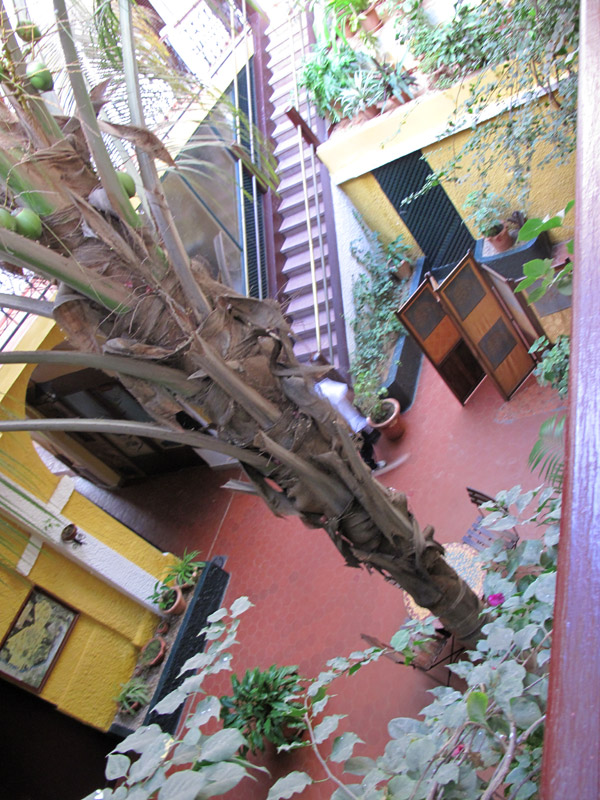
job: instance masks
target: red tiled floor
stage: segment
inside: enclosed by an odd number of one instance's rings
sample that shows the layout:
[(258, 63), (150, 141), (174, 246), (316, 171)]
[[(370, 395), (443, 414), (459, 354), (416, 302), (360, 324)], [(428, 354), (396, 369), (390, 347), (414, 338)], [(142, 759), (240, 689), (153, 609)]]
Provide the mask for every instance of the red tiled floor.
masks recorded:
[[(217, 530), (200, 514), (196, 519), (196, 538), (187, 530), (187, 542), (205, 553), (225, 554), (231, 579), (225, 602), (247, 594), (256, 605), (241, 618), (240, 645), (234, 653), (234, 670), (239, 673), (254, 666), (298, 664), (302, 675), (316, 676), (329, 658), (363, 648), (360, 635), (364, 631), (387, 641), (406, 617), (400, 591), (373, 574), (346, 568), (324, 532), (307, 530), (295, 519), (279, 519), (271, 515), (260, 501), (245, 495), (234, 495)], [(432, 523), (441, 542), (459, 541), (477, 514), (464, 489), (469, 485), (491, 494), (519, 483), (528, 489), (539, 483), (527, 468), (527, 457), (543, 419), (560, 406), (558, 396), (529, 380), (508, 404), (504, 402), (487, 379), (463, 409), (428, 363), (424, 364), (414, 405), (405, 415), (408, 430), (401, 442), (377, 444), (378, 455), (391, 462), (404, 455), (405, 461), (381, 476), (382, 483), (406, 491), (411, 507), (422, 525)], [(339, 730), (353, 730), (367, 743), (356, 748), (355, 754), (374, 755), (381, 752), (387, 740), (386, 724), (394, 716), (413, 716), (430, 700), (425, 690), (433, 685), (429, 677), (383, 659), (331, 687), (336, 696), (327, 713), (348, 713)], [(324, 778), (321, 768), (307, 750), (265, 760), (274, 777), (308, 766), (315, 777)], [(268, 781), (261, 777), (257, 783), (245, 782), (230, 795), (250, 800), (266, 797)], [(302, 797), (310, 800), (329, 797), (334, 788), (329, 782), (311, 787)], [(228, 678), (217, 675), (216, 684), (205, 686), (212, 694), (228, 691)], [(200, 507), (200, 500), (194, 497), (193, 506)]]

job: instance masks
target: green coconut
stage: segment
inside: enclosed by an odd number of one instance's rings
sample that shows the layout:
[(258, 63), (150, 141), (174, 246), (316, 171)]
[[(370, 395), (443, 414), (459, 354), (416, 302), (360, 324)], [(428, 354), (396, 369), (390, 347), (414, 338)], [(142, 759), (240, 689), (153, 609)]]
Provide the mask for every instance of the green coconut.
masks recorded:
[(26, 73), (33, 87), (40, 91), (48, 91), (52, 89), (54, 84), (52, 74), (43, 61), (38, 61), (27, 64)]
[(40, 239), (42, 232), (42, 223), (38, 214), (29, 209), (23, 209), (14, 216), (16, 223), (16, 229), (19, 234), (31, 239)]

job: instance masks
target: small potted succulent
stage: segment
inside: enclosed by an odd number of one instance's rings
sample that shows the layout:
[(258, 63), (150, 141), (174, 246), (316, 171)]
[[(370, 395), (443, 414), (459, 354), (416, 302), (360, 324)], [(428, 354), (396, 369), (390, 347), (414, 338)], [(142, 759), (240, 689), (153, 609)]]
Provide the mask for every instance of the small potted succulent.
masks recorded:
[(468, 194), (464, 208), (474, 209), (470, 217), (483, 236), (497, 252), (504, 252), (513, 246), (514, 240), (506, 223), (510, 210), (507, 201), (499, 194), (482, 190), (476, 190)]
[(170, 586), (161, 581), (157, 581), (154, 588), (153, 592), (148, 599), (152, 602), (166, 615), (173, 616), (182, 614), (185, 611), (187, 604), (180, 587), (176, 584)]
[(125, 683), (121, 684), (119, 694), (113, 699), (118, 703), (120, 713), (129, 715), (133, 715), (142, 707), (148, 704), (151, 698), (151, 693), (150, 689), (144, 680), (139, 677), (134, 677)]

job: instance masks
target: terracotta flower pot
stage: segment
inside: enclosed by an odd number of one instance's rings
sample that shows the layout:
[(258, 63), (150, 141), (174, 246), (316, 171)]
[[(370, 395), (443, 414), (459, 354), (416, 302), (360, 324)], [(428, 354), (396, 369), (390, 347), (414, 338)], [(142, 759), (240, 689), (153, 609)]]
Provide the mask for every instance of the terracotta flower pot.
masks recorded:
[(352, 124), (360, 124), (369, 120), (373, 119), (379, 115), (379, 110), (376, 105), (372, 105), (358, 112), (352, 119)]
[(177, 585), (172, 586), (168, 587), (175, 592), (176, 598), (173, 604), (168, 608), (163, 610), (163, 614), (170, 616), (174, 616), (182, 614), (187, 609), (187, 603), (183, 595), (181, 588)]
[(392, 406), (392, 412), (389, 417), (382, 422), (376, 423), (369, 417), (367, 421), (370, 426), (375, 429), (380, 431), (388, 440), (395, 440), (399, 439), (403, 436), (406, 426), (404, 420), (401, 416), (400, 411), (400, 405), (398, 401), (393, 398), (386, 398), (382, 401), (385, 406)]
[[(166, 642), (160, 635), (156, 635), (146, 643), (142, 649), (140, 654), (142, 663), (146, 667), (152, 667), (161, 663), (164, 658), (167, 647)], [(154, 649), (155, 645), (152, 644), (158, 641), (159, 647), (157, 654), (152, 658), (147, 658), (145, 655), (149, 648)]]
[(361, 27), (368, 32), (376, 32), (382, 27), (383, 23), (379, 15), (376, 4), (371, 4), (366, 11), (361, 14)]
[(514, 240), (507, 226), (503, 222), (502, 229), (496, 235), (485, 238), (497, 252), (504, 252), (511, 248), (514, 244)]

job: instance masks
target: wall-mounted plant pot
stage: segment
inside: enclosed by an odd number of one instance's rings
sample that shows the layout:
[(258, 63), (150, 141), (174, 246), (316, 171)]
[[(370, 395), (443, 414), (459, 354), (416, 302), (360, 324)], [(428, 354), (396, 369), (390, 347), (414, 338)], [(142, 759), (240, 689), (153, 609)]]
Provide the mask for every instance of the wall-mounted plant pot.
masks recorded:
[(515, 241), (510, 231), (503, 222), (502, 228), (498, 233), (493, 236), (486, 237), (486, 239), (494, 249), (497, 252), (504, 252), (512, 248), (515, 242)]
[(401, 411), (399, 402), (394, 398), (387, 397), (382, 402), (385, 408), (391, 408), (391, 412), (387, 418), (381, 422), (374, 422), (369, 416), (367, 421), (370, 426), (376, 430), (380, 431), (388, 440), (392, 441), (400, 439), (404, 434), (406, 428), (404, 420), (401, 416)]

